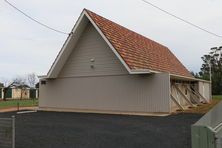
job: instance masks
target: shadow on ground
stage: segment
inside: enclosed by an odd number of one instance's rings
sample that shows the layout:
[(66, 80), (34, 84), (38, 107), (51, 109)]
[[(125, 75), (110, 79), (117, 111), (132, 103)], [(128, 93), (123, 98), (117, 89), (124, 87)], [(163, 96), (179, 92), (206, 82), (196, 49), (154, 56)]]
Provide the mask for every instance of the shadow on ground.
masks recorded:
[[(131, 116), (111, 115), (95, 114), (73, 113), (42, 112), (41, 112), (22, 114), (16, 115), (16, 148), (191, 148), (191, 137), (190, 126), (198, 120), (203, 114), (189, 114), (191, 113), (171, 115), (164, 117), (151, 117)], [(0, 117), (8, 117), (16, 113), (0, 113)]]

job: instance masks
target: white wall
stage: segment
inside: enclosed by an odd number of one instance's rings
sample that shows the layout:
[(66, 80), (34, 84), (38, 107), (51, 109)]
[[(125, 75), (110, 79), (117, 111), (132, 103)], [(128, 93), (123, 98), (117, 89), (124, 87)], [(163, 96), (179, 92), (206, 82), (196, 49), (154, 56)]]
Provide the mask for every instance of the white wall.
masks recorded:
[(45, 108), (50, 109), (62, 109), (85, 110), (91, 110), (125, 112), (170, 112), (169, 89), (170, 86), (169, 81), (169, 74), (163, 74), (143, 75), (130, 75), (108, 76), (83, 77), (63, 78), (52, 80), (47, 81), (46, 85), (40, 85), (40, 92), (39, 107), (43, 109)]
[(209, 101), (211, 101), (212, 98), (211, 97), (210, 82), (200, 81), (198, 83), (198, 88), (201, 95)]

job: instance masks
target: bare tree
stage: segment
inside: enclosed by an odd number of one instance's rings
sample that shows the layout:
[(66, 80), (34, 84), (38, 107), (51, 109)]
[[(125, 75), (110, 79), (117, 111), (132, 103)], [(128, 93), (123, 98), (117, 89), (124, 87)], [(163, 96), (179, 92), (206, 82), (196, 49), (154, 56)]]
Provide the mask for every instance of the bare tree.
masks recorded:
[(17, 76), (17, 77), (13, 79), (13, 86), (17, 88), (21, 89), (21, 93), (20, 98), (21, 100), (23, 98), (23, 94), (26, 92), (26, 88), (28, 87), (26, 84), (26, 78), (25, 77)]
[(13, 81), (15, 84), (16, 85), (22, 85), (26, 84), (26, 78), (21, 76), (18, 76), (14, 78)]
[(35, 73), (31, 73), (27, 75), (27, 81), (30, 87), (35, 87), (35, 85), (37, 81), (37, 77)]
[(10, 81), (9, 79), (5, 78), (1, 78), (1, 82), (3, 83), (5, 87), (9, 86), (11, 82)]

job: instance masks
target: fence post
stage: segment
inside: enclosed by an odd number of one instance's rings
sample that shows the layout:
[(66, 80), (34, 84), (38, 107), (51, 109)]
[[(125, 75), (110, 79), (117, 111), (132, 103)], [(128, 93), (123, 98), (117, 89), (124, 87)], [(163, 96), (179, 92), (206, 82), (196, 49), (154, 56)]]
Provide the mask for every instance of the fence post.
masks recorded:
[(15, 116), (12, 116), (12, 148), (15, 148)]

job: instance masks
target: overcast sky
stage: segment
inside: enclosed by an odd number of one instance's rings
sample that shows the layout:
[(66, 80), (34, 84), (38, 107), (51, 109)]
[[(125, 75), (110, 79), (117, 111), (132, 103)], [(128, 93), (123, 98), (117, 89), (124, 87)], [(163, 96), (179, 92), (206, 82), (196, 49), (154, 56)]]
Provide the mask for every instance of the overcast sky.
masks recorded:
[[(84, 7), (109, 19), (143, 35), (160, 43), (170, 48), (171, 50), (190, 71), (199, 71), (201, 64), (201, 56), (207, 53), (211, 47), (222, 45), (222, 39), (213, 36), (202, 31), (196, 29), (186, 24), (171, 17), (139, 0), (112, 0), (108, 1), (102, 0), (18, 0), (8, 0), (28, 14), (40, 21), (56, 29), (66, 32), (70, 32), (81, 12)], [(10, 79), (18, 75), (23, 75), (29, 73), (34, 72), (38, 75), (45, 75), (47, 72), (67, 37), (67, 35), (60, 34), (47, 29), (39, 25), (25, 17), (1, 0), (0, 5), (0, 80), (6, 78)], [(213, 32), (222, 35), (222, 0), (155, 0), (148, 0), (166, 10)]]

